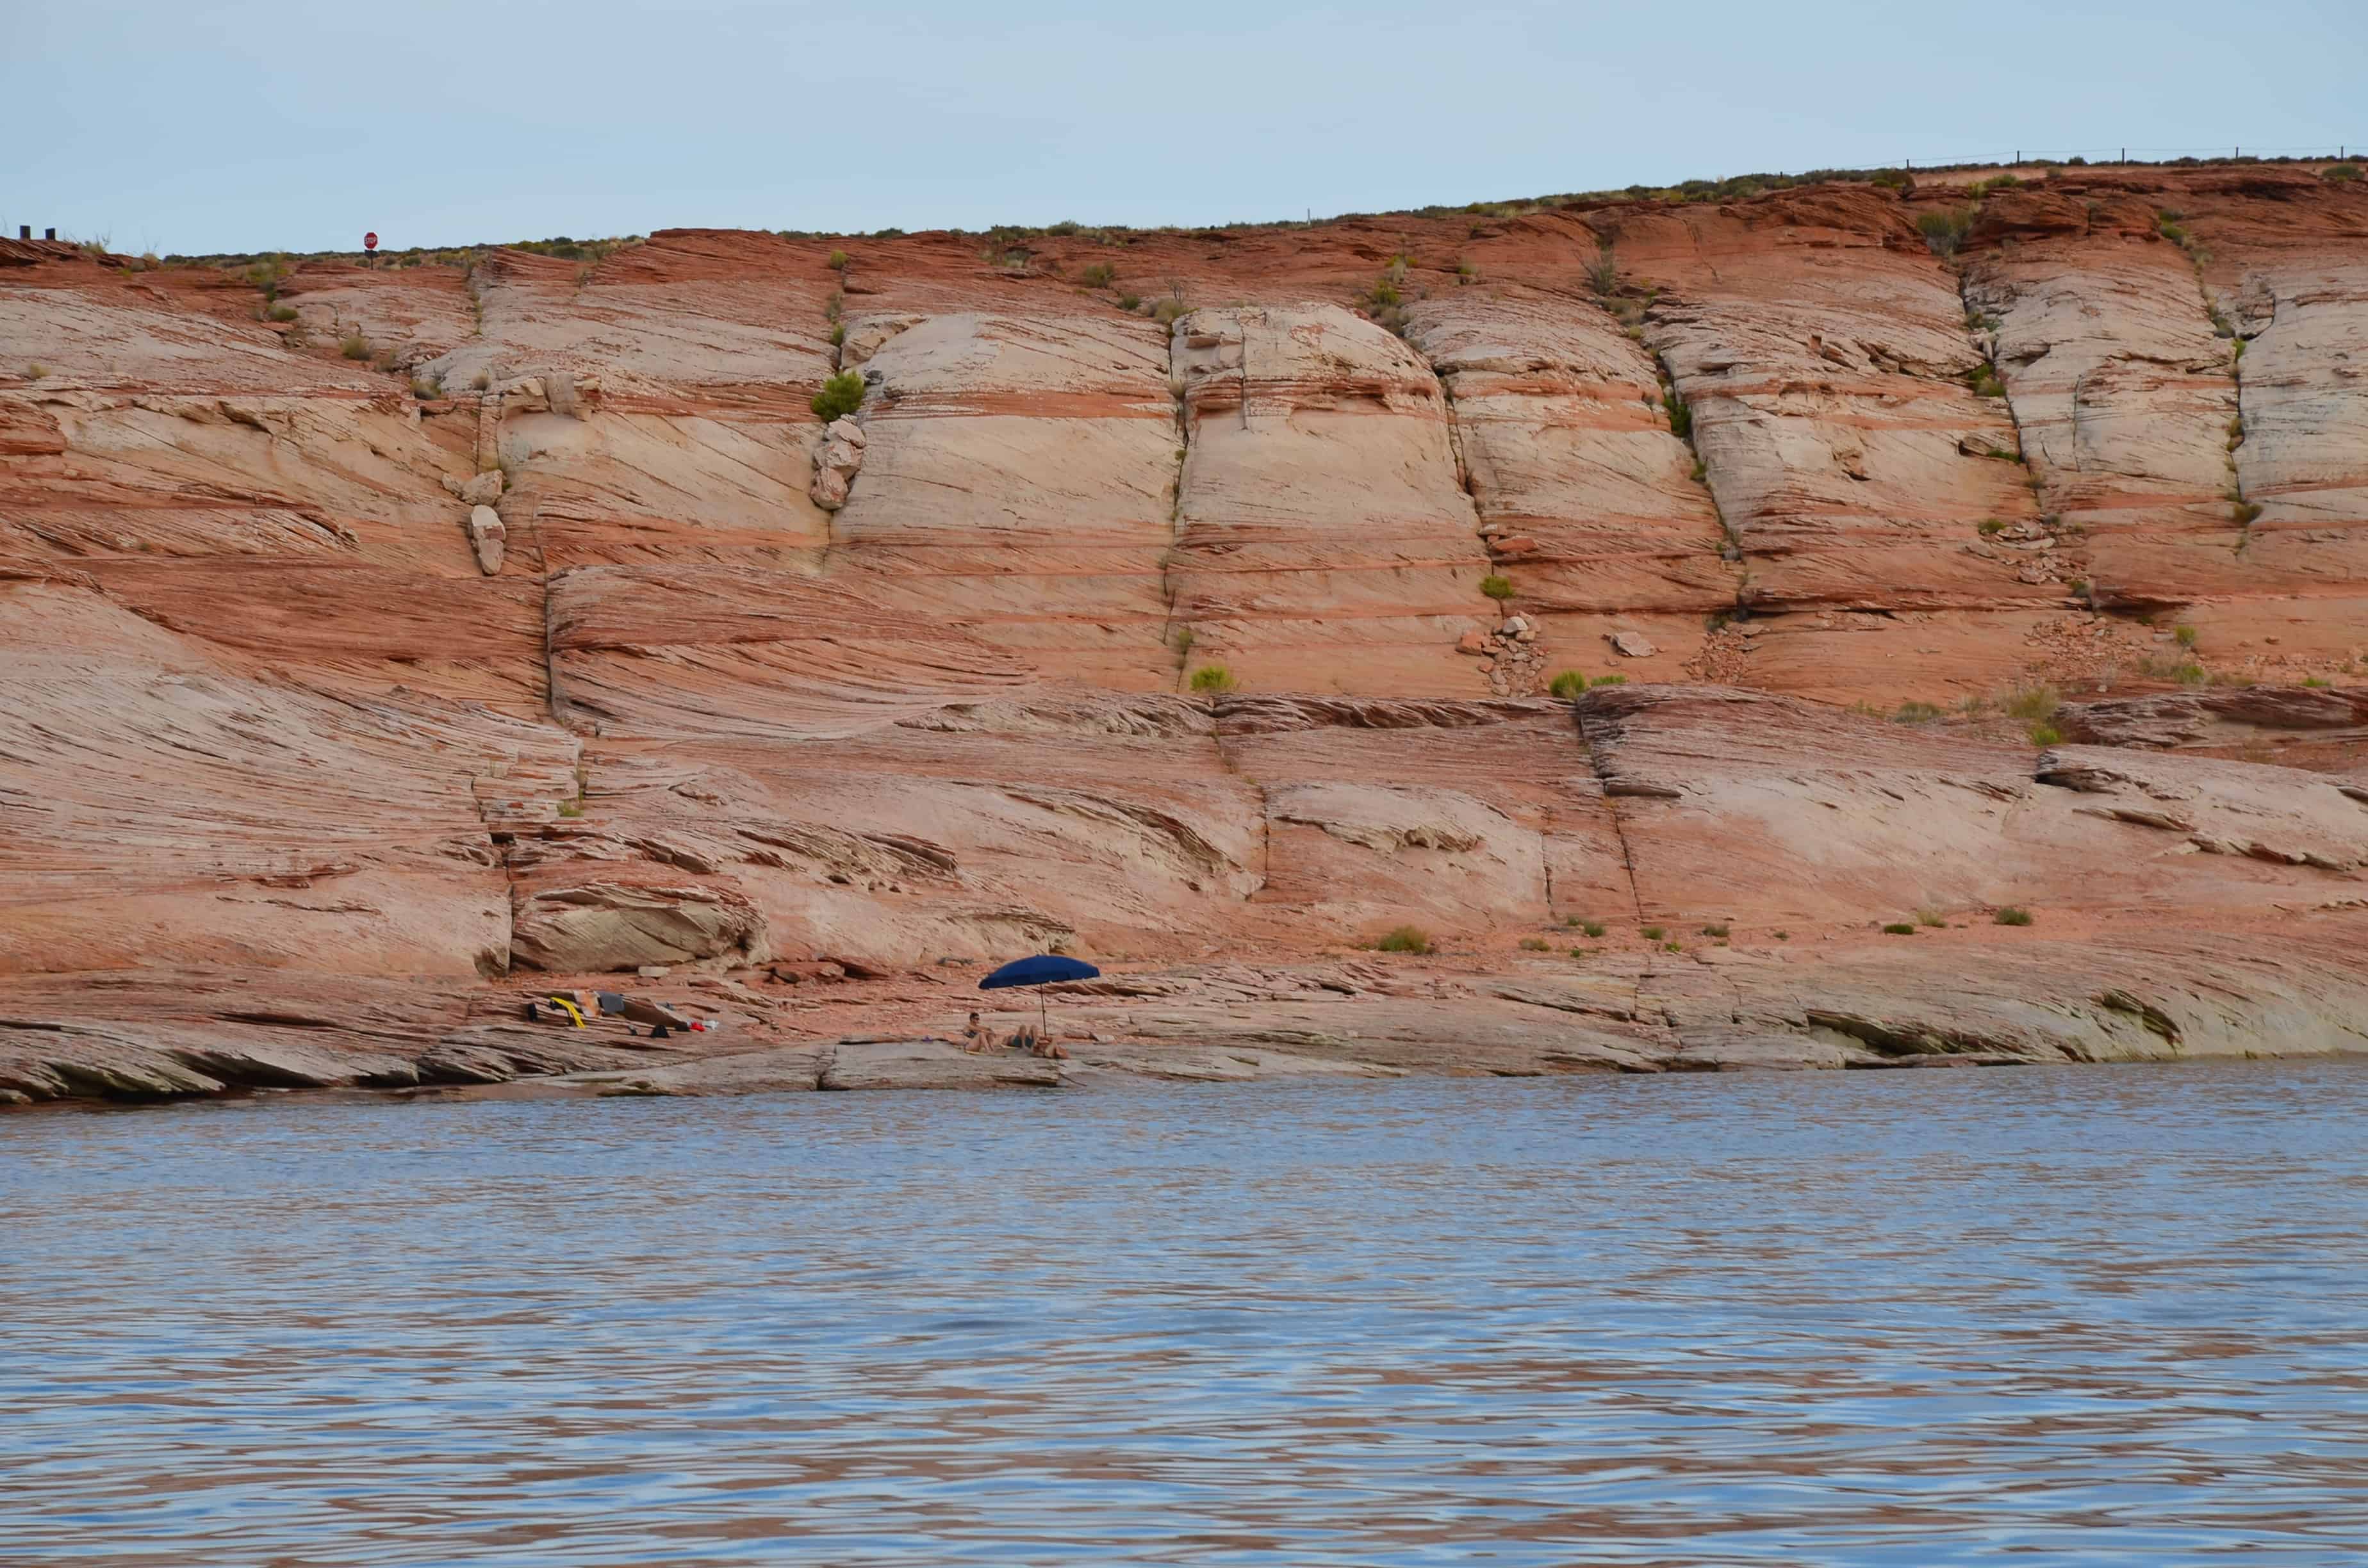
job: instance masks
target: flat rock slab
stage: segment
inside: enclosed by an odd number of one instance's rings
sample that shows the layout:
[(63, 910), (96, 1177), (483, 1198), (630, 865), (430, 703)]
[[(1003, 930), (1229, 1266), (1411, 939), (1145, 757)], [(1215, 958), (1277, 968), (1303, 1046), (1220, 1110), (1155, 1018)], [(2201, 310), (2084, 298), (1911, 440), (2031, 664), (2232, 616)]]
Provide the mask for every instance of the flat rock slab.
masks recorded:
[(839, 1044), (821, 1073), (818, 1087), (825, 1090), (1054, 1088), (1063, 1083), (1062, 1064), (1054, 1061), (1007, 1054), (971, 1054), (942, 1041), (907, 1040)]

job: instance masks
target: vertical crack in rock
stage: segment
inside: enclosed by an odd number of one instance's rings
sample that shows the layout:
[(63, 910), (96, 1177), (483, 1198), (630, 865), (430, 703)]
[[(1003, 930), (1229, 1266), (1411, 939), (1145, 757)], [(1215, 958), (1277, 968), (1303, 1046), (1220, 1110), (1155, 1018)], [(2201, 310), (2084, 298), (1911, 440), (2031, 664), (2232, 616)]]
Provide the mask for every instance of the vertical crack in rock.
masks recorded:
[[(1182, 536), (1182, 512), (1186, 470), (1191, 449), (1191, 425), (1183, 370), (1177, 358), (1177, 342), (1181, 325), (1171, 324), (1168, 334), (1168, 370), (1167, 385), (1171, 400), (1176, 433), (1175, 467), (1169, 492), (1168, 540), (1159, 557), (1160, 590), (1166, 612), (1162, 629), (1162, 642), (1175, 651), (1176, 665), (1173, 685), (1178, 692), (1184, 689), (1194, 635), (1190, 621), (1179, 627), (1177, 619), (1178, 586), (1176, 569)], [(1247, 410), (1247, 391), (1245, 383), (1242, 400)]]
[[(1530, 618), (1507, 614), (1502, 605), (1497, 605), (1497, 627), (1489, 639), (1491, 653), (1486, 667), (1477, 673), (1495, 696), (1526, 696), (1536, 692), (1546, 660), (1548, 648), (1542, 633), (1533, 631), (1526, 642), (1518, 634), (1532, 626)], [(1497, 537), (1488, 528), (1476, 489), (1452, 385), (1426, 346), (1409, 335), (1406, 338), (1430, 374), (1440, 394), (1458, 485), (1470, 507), (1473, 532), (1486, 552), (1491, 575), (1501, 574), (1515, 582), (1516, 562), (1498, 552)]]
[[(1645, 916), (1631, 846), (1616, 799), (1607, 790), (1602, 798), (1621, 849), (1622, 863), (1631, 892), (1632, 905), (1641, 925)], [(1600, 784), (1609, 781), (1611, 770), (1588, 725), (1585, 701), (1573, 703), (1572, 711), (1578, 736), (1587, 751), (1590, 768)]]

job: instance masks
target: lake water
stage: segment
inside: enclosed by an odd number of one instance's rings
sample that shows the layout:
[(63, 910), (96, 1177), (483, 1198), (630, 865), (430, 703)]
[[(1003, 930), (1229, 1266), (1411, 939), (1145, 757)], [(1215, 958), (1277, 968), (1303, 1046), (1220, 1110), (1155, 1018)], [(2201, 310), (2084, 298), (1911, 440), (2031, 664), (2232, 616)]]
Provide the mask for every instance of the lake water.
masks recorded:
[(802, 1095), (745, 1099), (396, 1104), (287, 1099), (0, 1117), (0, 1562), (289, 1565), (764, 1563), (1625, 1564), (2338, 1563), (2368, 1551), (2368, 1063), (1254, 1085), (990, 1096)]

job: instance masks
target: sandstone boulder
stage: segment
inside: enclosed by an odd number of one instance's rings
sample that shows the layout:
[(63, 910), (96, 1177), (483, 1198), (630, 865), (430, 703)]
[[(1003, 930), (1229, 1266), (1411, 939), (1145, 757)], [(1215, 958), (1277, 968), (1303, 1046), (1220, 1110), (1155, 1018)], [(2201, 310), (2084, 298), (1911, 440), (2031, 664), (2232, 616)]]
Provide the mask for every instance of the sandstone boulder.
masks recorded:
[(488, 576), (500, 573), (507, 534), (506, 526), (498, 514), (489, 506), (478, 505), (472, 507), (467, 529), (480, 572)]

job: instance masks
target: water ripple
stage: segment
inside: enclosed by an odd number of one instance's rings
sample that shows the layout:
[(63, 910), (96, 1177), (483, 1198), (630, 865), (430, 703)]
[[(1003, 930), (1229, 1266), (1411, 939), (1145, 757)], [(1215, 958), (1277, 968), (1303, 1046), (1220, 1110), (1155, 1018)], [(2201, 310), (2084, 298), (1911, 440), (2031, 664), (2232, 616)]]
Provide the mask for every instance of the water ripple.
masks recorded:
[(2336, 1563), (2368, 1551), (2368, 1066), (2325, 1062), (2188, 1069), (1201, 1087), (1051, 1096), (797, 1096), (742, 1100), (408, 1105), (267, 1101), (0, 1118), (0, 1562), (49, 1564), (945, 1563), (1937, 1565), (2044, 1556), (2054, 1563)]

